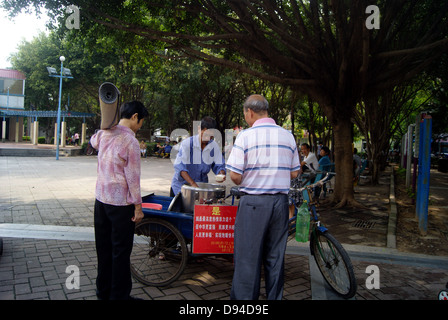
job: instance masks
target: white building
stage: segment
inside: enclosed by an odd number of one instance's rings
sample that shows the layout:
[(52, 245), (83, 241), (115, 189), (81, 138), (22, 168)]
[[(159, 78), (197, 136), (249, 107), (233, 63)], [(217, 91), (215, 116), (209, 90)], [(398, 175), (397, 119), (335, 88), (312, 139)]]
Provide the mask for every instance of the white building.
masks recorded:
[[(6, 69), (0, 69), (0, 116), (2, 111), (24, 111), (25, 89), (25, 84), (26, 76), (21, 72), (16, 70)], [(8, 140), (11, 141), (22, 141), (23, 131), (23, 117), (19, 116), (7, 117), (3, 114), (1, 117), (1, 123), (2, 141)]]

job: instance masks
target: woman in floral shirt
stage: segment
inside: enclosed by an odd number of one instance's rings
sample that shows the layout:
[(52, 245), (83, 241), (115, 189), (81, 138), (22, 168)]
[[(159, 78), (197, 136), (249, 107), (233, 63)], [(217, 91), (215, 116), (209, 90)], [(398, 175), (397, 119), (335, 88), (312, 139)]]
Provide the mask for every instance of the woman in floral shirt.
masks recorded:
[(98, 298), (107, 300), (126, 299), (131, 299), (130, 294), (132, 287), (130, 268), (130, 255), (132, 250), (135, 225), (143, 218), (141, 193), (140, 188), (140, 150), (139, 143), (134, 134), (140, 129), (143, 123), (143, 119), (149, 115), (143, 104), (137, 101), (123, 103), (120, 109), (121, 118), (119, 124), (110, 129), (98, 131), (90, 140), (93, 147), (98, 150), (98, 174), (95, 194), (96, 198), (94, 212), (95, 237), (98, 263), (98, 273), (96, 282)]

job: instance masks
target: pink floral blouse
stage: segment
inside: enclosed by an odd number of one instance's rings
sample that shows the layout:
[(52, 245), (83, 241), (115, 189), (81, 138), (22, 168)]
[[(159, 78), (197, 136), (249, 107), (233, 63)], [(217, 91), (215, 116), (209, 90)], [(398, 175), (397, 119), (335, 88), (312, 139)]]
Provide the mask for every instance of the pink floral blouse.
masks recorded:
[(135, 137), (135, 133), (129, 128), (125, 126), (118, 125), (110, 129), (98, 131), (90, 140), (93, 147), (98, 150), (98, 159), (96, 191), (95, 194), (97, 200), (103, 203), (118, 206), (123, 206), (142, 203), (140, 185), (140, 149), (138, 141)]

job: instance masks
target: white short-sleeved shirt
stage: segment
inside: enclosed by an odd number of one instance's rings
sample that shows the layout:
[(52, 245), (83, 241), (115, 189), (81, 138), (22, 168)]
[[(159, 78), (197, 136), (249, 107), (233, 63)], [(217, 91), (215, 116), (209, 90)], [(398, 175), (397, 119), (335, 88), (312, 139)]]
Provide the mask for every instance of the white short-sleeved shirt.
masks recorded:
[(310, 152), (307, 157), (304, 158), (304, 163), (305, 161), (308, 167), (311, 171), (315, 171), (318, 170), (319, 166), (319, 163), (314, 153)]

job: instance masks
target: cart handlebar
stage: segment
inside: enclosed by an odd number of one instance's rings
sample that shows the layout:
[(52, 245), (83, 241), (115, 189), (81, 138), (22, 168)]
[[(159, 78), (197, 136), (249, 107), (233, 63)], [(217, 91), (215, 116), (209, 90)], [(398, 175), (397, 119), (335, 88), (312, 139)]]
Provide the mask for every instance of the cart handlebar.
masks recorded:
[[(334, 172), (322, 171), (316, 171), (316, 174), (323, 173), (325, 173), (324, 177), (318, 181), (312, 184), (299, 188), (290, 188), (291, 191), (296, 191), (301, 192), (307, 189), (310, 189), (315, 187), (316, 186), (321, 186), (325, 183), (336, 174)], [(224, 198), (226, 199), (232, 196), (239, 198), (247, 193), (241, 192), (238, 186), (232, 186), (230, 190), (230, 193)]]

